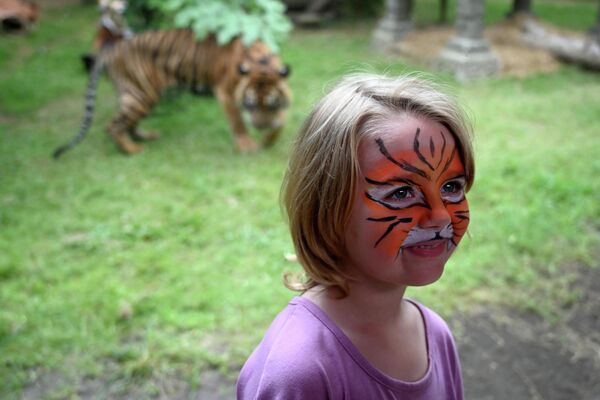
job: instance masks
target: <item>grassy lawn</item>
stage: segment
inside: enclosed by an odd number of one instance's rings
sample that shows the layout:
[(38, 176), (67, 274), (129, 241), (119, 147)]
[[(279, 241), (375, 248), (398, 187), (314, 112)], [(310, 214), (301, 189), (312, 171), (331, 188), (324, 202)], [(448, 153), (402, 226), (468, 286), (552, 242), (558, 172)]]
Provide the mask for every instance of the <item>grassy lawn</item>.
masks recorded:
[[(49, 154), (76, 133), (82, 113), (86, 77), (78, 57), (91, 47), (97, 16), (94, 6), (57, 7), (45, 9), (37, 29), (27, 36), (0, 36), (0, 398), (18, 398), (24, 387), (42, 374), (55, 373), (59, 381), (49, 398), (71, 397), (85, 379), (102, 376), (109, 382), (140, 386), (152, 395), (154, 377), (175, 373), (198, 386), (198, 373), (211, 367), (235, 374), (274, 316), (294, 294), (281, 285), (282, 272), (299, 269), (284, 256), (293, 251), (278, 203), (278, 193), (290, 144), (304, 116), (328, 84), (345, 72), (367, 69), (395, 73), (416, 69), (369, 51), (371, 22), (293, 32), (282, 53), (293, 69), (290, 84), (295, 95), (285, 132), (274, 148), (253, 154), (235, 154), (223, 114), (214, 98), (171, 92), (141, 127), (163, 133), (160, 141), (149, 143), (144, 153), (129, 158), (119, 153), (104, 131), (116, 107), (114, 91), (106, 79), (101, 80), (94, 122), (86, 140), (56, 163)], [(487, 304), (506, 304), (532, 310), (553, 322), (579, 295), (570, 285), (576, 271), (568, 266), (576, 263), (589, 267), (597, 263), (600, 222), (600, 135), (600, 75), (567, 65), (556, 73), (525, 78), (499, 78), (461, 85), (444, 76), (474, 117), (476, 130), (477, 178), (470, 196), (472, 219), (469, 238), (464, 240), (440, 282), (409, 293), (446, 316)], [(595, 23), (596, 1), (564, 1), (536, 1), (539, 16), (562, 26), (583, 30)], [(487, 22), (503, 18), (508, 1), (487, 1)], [(421, 2), (415, 11), (420, 24), (435, 19), (430, 2)]]

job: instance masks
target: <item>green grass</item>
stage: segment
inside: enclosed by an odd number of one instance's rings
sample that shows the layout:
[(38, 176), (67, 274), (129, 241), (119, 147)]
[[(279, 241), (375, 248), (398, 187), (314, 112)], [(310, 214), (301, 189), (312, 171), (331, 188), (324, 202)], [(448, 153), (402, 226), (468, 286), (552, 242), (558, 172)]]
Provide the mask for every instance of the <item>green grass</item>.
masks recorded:
[[(295, 96), (285, 134), (273, 149), (249, 155), (234, 154), (225, 119), (215, 99), (174, 94), (143, 122), (143, 128), (162, 132), (160, 141), (149, 143), (144, 153), (129, 158), (121, 155), (103, 131), (116, 106), (113, 90), (106, 80), (101, 81), (94, 123), (86, 140), (56, 163), (49, 153), (76, 132), (82, 112), (85, 78), (78, 57), (89, 49), (94, 32), (96, 12), (93, 6), (48, 9), (36, 30), (28, 36), (5, 36), (0, 43), (0, 364), (0, 398), (16, 398), (34, 377), (53, 372), (61, 378), (49, 397), (71, 397), (86, 378), (101, 376), (108, 381), (145, 387), (152, 392), (152, 378), (175, 371), (196, 385), (199, 370), (214, 367), (235, 374), (274, 316), (293, 294), (281, 285), (282, 271), (298, 269), (283, 257), (293, 251), (277, 200), (289, 146), (303, 117), (331, 81), (346, 72), (364, 68), (395, 73), (414, 69), (368, 51), (370, 21), (356, 26), (333, 25), (330, 29), (294, 32), (282, 53), (293, 69), (290, 83)], [(564, 307), (577, 300), (577, 292), (570, 289), (574, 264), (592, 265), (598, 255), (600, 148), (600, 76), (574, 67), (565, 67), (556, 73), (520, 79), (500, 78), (457, 86), (457, 93), (476, 119), (477, 181), (469, 197), (472, 211), (471, 238), (465, 239), (440, 282), (410, 293), (446, 316), (483, 304), (509, 304), (533, 310), (550, 319), (559, 318)], [(545, 18), (582, 30), (593, 24), (595, 2), (547, 2), (534, 5)], [(503, 15), (506, 1), (485, 2), (496, 19)], [(575, 14), (560, 11), (569, 4)]]

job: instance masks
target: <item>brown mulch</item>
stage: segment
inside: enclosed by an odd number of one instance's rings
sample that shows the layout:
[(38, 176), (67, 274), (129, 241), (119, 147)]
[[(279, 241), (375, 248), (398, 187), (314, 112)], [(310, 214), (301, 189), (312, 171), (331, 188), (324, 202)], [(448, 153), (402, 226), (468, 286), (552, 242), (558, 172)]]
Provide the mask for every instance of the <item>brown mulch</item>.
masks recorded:
[[(554, 72), (562, 63), (546, 50), (529, 47), (521, 38), (521, 26), (524, 18), (518, 17), (505, 20), (487, 27), (484, 32), (485, 37), (489, 44), (492, 52), (501, 59), (502, 67), (499, 75), (523, 77), (532, 74)], [(451, 26), (433, 26), (422, 29), (418, 29), (409, 33), (392, 48), (392, 52), (409, 61), (425, 66), (430, 65), (446, 44), (455, 33), (455, 28)], [(577, 36), (577, 33), (553, 27), (547, 24), (542, 24), (547, 30), (570, 36)]]

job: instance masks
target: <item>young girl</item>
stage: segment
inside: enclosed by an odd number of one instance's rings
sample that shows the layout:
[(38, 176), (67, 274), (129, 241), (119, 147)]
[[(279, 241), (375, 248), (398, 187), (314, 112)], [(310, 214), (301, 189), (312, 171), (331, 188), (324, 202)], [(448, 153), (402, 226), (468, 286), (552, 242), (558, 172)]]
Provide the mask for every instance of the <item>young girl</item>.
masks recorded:
[(295, 143), (282, 190), (282, 196), (298, 258), (306, 273), (306, 282), (288, 282), (289, 287), (302, 291), (276, 318), (240, 373), (237, 386), (238, 399), (303, 399), (307, 400), (338, 399), (368, 400), (373, 399), (462, 399), (462, 381), (459, 361), (452, 335), (444, 321), (435, 313), (419, 303), (404, 298), (406, 287), (429, 285), (441, 277), (445, 264), (462, 238), (469, 222), (469, 210), (465, 195), (473, 183), (474, 169), (470, 126), (460, 106), (431, 83), (412, 76), (393, 78), (375, 75), (349, 75), (320, 101), (306, 120)]

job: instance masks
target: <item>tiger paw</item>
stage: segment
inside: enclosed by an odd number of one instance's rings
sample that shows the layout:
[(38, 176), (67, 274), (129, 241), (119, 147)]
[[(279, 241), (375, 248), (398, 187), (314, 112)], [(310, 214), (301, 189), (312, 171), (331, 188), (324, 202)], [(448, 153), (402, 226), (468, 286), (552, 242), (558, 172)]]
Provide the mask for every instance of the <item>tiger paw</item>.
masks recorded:
[(131, 132), (130, 136), (133, 140), (138, 141), (148, 141), (155, 140), (160, 138), (160, 134), (159, 134), (155, 132), (147, 132), (137, 131), (138, 130)]
[(256, 151), (258, 148), (258, 146), (254, 140), (247, 136), (239, 136), (237, 137), (236, 138), (236, 147), (238, 151), (243, 152), (247, 152)]
[(144, 147), (144, 146), (132, 142), (130, 143), (119, 143), (119, 146), (122, 151), (127, 154), (135, 154), (143, 151)]

